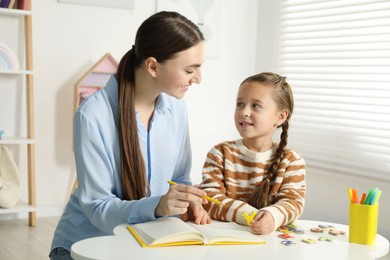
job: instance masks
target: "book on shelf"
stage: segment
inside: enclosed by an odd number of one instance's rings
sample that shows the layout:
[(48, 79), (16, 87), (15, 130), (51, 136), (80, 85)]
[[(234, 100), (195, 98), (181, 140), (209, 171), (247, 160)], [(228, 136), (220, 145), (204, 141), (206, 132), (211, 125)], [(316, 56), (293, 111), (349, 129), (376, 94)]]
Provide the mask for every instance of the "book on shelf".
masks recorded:
[(250, 245), (263, 244), (266, 242), (259, 237), (259, 236), (252, 233), (249, 229), (234, 222), (224, 222), (214, 221), (210, 224), (198, 225), (192, 222), (185, 222), (178, 218), (174, 217), (169, 217), (165, 218), (161, 218), (157, 220), (138, 224), (130, 225), (127, 227), (130, 232), (142, 247), (163, 247), (170, 246), (193, 245)]
[(1, 8), (8, 8), (9, 4), (10, 4), (10, 0), (1, 0), (0, 5)]
[(29, 1), (31, 0), (0, 0), (0, 8), (17, 9), (25, 10), (29, 10)]
[(29, 3), (30, 0), (17, 0), (17, 9), (26, 10), (30, 10)]
[(10, 0), (9, 4), (8, 5), (9, 10), (10, 9), (14, 9), (16, 5), (16, 0)]

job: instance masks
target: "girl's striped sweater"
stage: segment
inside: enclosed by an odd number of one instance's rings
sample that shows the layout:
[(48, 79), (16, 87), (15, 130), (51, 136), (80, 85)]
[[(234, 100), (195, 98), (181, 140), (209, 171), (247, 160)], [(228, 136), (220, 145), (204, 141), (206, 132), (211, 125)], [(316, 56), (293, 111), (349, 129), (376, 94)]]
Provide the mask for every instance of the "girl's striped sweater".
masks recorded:
[[(246, 225), (246, 221), (241, 213), (246, 212), (250, 215), (253, 211), (257, 213), (259, 210), (246, 203), (248, 197), (266, 176), (265, 171), (271, 163), (269, 161), (279, 145), (276, 142), (270, 150), (263, 152), (255, 152), (250, 150), (245, 147), (241, 138), (239, 140), (221, 143), (212, 148), (209, 152), (203, 168), (201, 188), (207, 191), (208, 195), (222, 202), (224, 206), (212, 203), (205, 204), (205, 208), (209, 213), (211, 218), (224, 221), (232, 221)], [(270, 199), (271, 205), (260, 209), (271, 213), (275, 222), (274, 230), (281, 226), (291, 223), (299, 217), (302, 213), (304, 208), (306, 187), (305, 180), (306, 165), (303, 158), (295, 151), (291, 149), (285, 149), (284, 157), (279, 167), (276, 178), (271, 182)]]

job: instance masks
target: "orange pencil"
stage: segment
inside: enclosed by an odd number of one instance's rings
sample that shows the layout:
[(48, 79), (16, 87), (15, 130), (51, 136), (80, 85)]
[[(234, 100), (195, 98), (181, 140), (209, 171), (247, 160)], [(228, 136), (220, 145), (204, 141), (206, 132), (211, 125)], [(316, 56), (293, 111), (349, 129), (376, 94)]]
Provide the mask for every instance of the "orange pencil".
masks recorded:
[(353, 188), (352, 191), (352, 202), (355, 203), (359, 203), (358, 198), (358, 194), (357, 190)]
[(366, 197), (366, 193), (363, 193), (360, 201), (360, 204), (364, 204), (365, 199)]

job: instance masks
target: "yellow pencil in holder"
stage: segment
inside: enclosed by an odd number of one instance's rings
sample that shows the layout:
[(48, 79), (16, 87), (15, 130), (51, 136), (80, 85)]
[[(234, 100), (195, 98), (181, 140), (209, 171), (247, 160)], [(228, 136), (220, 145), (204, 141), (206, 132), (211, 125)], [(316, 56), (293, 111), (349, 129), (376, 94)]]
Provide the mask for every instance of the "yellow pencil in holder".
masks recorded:
[(377, 233), (378, 218), (379, 204), (377, 203), (373, 205), (360, 204), (354, 203), (350, 203), (349, 208), (349, 242), (361, 244), (371, 245), (375, 244), (375, 241)]

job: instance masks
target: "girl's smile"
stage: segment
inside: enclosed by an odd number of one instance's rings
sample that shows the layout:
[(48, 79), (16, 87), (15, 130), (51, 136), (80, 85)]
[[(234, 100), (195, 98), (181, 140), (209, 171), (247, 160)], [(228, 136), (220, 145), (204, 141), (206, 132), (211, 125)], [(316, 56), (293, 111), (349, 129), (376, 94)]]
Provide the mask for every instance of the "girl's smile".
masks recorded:
[(246, 121), (243, 121), (238, 124), (243, 128), (247, 128), (251, 126), (254, 126), (254, 124)]

